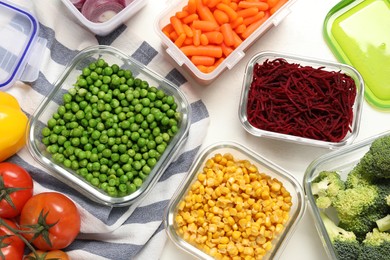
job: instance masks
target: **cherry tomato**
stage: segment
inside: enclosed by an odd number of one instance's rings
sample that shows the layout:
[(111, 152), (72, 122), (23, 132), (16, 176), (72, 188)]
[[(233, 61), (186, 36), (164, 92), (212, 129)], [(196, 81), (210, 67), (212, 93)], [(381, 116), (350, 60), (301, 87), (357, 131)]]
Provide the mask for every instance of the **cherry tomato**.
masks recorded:
[(6, 225), (14, 229), (18, 229), (16, 224), (10, 220), (6, 219), (0, 219), (0, 259), (9, 260), (19, 260), (23, 259), (24, 248), (25, 246), (24, 242), (11, 231)]
[(47, 251), (37, 250), (36, 253), (39, 257), (37, 259), (34, 253), (32, 252), (25, 257), (24, 259), (27, 260), (48, 260), (52, 259), (61, 260), (70, 260), (70, 258), (67, 253), (63, 252), (65, 251), (57, 250)]
[(27, 200), (31, 198), (33, 194), (33, 182), (31, 177), (29, 173), (23, 168), (15, 164), (7, 162), (2, 162), (0, 165), (0, 217), (5, 218), (12, 218), (20, 214), (23, 207)]
[[(73, 201), (63, 194), (56, 192), (44, 192), (35, 195), (28, 200), (22, 210), (20, 217), (20, 229), (33, 231), (25, 234), (23, 235), (38, 249), (47, 251), (50, 250), (63, 249), (72, 243), (80, 231), (81, 218), (77, 208)], [(38, 227), (34, 230), (31, 229), (31, 225)], [(32, 241), (31, 241), (34, 236), (38, 236)]]

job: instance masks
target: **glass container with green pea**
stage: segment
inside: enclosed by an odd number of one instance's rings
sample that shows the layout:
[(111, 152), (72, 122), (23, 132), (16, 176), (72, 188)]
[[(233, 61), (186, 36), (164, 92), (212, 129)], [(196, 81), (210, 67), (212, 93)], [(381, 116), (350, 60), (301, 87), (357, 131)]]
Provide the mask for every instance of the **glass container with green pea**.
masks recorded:
[(68, 66), (52, 91), (37, 109), (30, 121), (28, 148), (35, 159), (59, 176), (61, 180), (95, 201), (112, 206), (122, 206), (129, 205), (146, 195), (156, 183), (187, 138), (190, 124), (190, 107), (183, 93), (173, 84), (118, 50), (108, 46), (96, 46), (87, 48), (78, 54)]

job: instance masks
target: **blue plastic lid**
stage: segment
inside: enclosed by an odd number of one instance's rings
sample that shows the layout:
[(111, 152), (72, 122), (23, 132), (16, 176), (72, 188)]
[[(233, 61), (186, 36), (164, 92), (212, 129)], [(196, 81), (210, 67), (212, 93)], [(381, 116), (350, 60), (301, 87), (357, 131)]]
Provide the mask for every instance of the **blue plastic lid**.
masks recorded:
[(46, 40), (38, 37), (39, 28), (39, 24), (36, 18), (29, 12), (20, 7), (14, 5), (6, 1), (0, 0), (0, 90), (4, 90), (12, 86), (16, 80), (33, 81), (38, 77), (39, 68), (38, 59), (33, 60), (34, 57), (39, 57), (46, 46)]

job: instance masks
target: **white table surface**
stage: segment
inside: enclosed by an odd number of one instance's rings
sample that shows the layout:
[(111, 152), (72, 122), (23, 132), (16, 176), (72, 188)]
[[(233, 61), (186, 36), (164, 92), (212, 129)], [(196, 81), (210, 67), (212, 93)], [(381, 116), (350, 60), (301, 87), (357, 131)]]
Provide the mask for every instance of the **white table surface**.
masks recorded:
[[(317, 148), (250, 136), (242, 127), (238, 118), (238, 106), (242, 82), (246, 64), (253, 55), (261, 51), (271, 50), (333, 61), (337, 61), (327, 46), (322, 35), (322, 28), (324, 19), (329, 10), (340, 1), (336, 0), (296, 0), (291, 9), (291, 13), (277, 26), (268, 31), (248, 49), (245, 56), (232, 70), (223, 72), (214, 82), (207, 86), (199, 85), (194, 80), (187, 76), (197, 94), (201, 97), (209, 112), (210, 118), (210, 124), (203, 146), (207, 146), (220, 141), (235, 141), (246, 146), (279, 165), (295, 176), (298, 181), (303, 182), (303, 176), (308, 164), (318, 157), (330, 151), (323, 148)], [(327, 258), (308, 208), (284, 250), (280, 259), (289, 260), (323, 260)], [(149, 0), (148, 4), (126, 23), (130, 28), (154, 47), (161, 48), (161, 42), (154, 30), (154, 19), (172, 0)], [(364, 102), (359, 134), (355, 141), (358, 141), (373, 135), (390, 130), (390, 113), (378, 111)], [(194, 259), (192, 256), (182, 251), (173, 244), (168, 239), (160, 259), (165, 260)]]
[[(322, 35), (322, 28), (324, 19), (329, 10), (340, 1), (334, 0), (297, 0), (291, 8), (291, 12), (278, 26), (271, 29), (265, 34), (247, 51), (245, 56), (232, 70), (223, 72), (214, 82), (207, 86), (198, 85), (193, 79), (187, 77), (207, 107), (210, 115), (210, 124), (207, 135), (204, 141), (204, 147), (219, 141), (235, 141), (247, 146), (267, 158), (273, 161), (290, 172), (302, 183), (304, 173), (309, 163), (321, 155), (330, 151), (326, 149), (317, 148), (250, 136), (242, 127), (238, 118), (238, 104), (245, 67), (250, 58), (258, 52), (268, 50), (277, 51), (335, 61), (336, 59), (327, 46)], [(314, 224), (308, 208), (284, 250), (281, 259), (317, 260), (328, 259)], [(160, 40), (154, 31), (154, 19), (169, 2), (162, 0), (149, 0), (147, 6), (138, 13), (128, 24), (133, 30), (141, 35), (156, 48), (160, 47)], [(385, 131), (390, 130), (390, 113), (378, 111), (364, 101), (361, 125), (359, 134), (355, 141), (360, 140)], [(160, 260), (193, 259), (190, 255), (182, 251), (168, 240)]]

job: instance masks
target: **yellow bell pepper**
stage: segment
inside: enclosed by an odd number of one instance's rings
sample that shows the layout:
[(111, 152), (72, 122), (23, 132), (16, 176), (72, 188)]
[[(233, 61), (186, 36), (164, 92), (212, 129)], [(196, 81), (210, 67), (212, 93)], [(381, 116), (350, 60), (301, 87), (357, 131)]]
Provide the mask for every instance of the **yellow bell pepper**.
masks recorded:
[(5, 92), (0, 91), (0, 162), (5, 160), (19, 151), (24, 146), (26, 142), (26, 138), (25, 136), (28, 119), (21, 109), (19, 104), (15, 97)]

